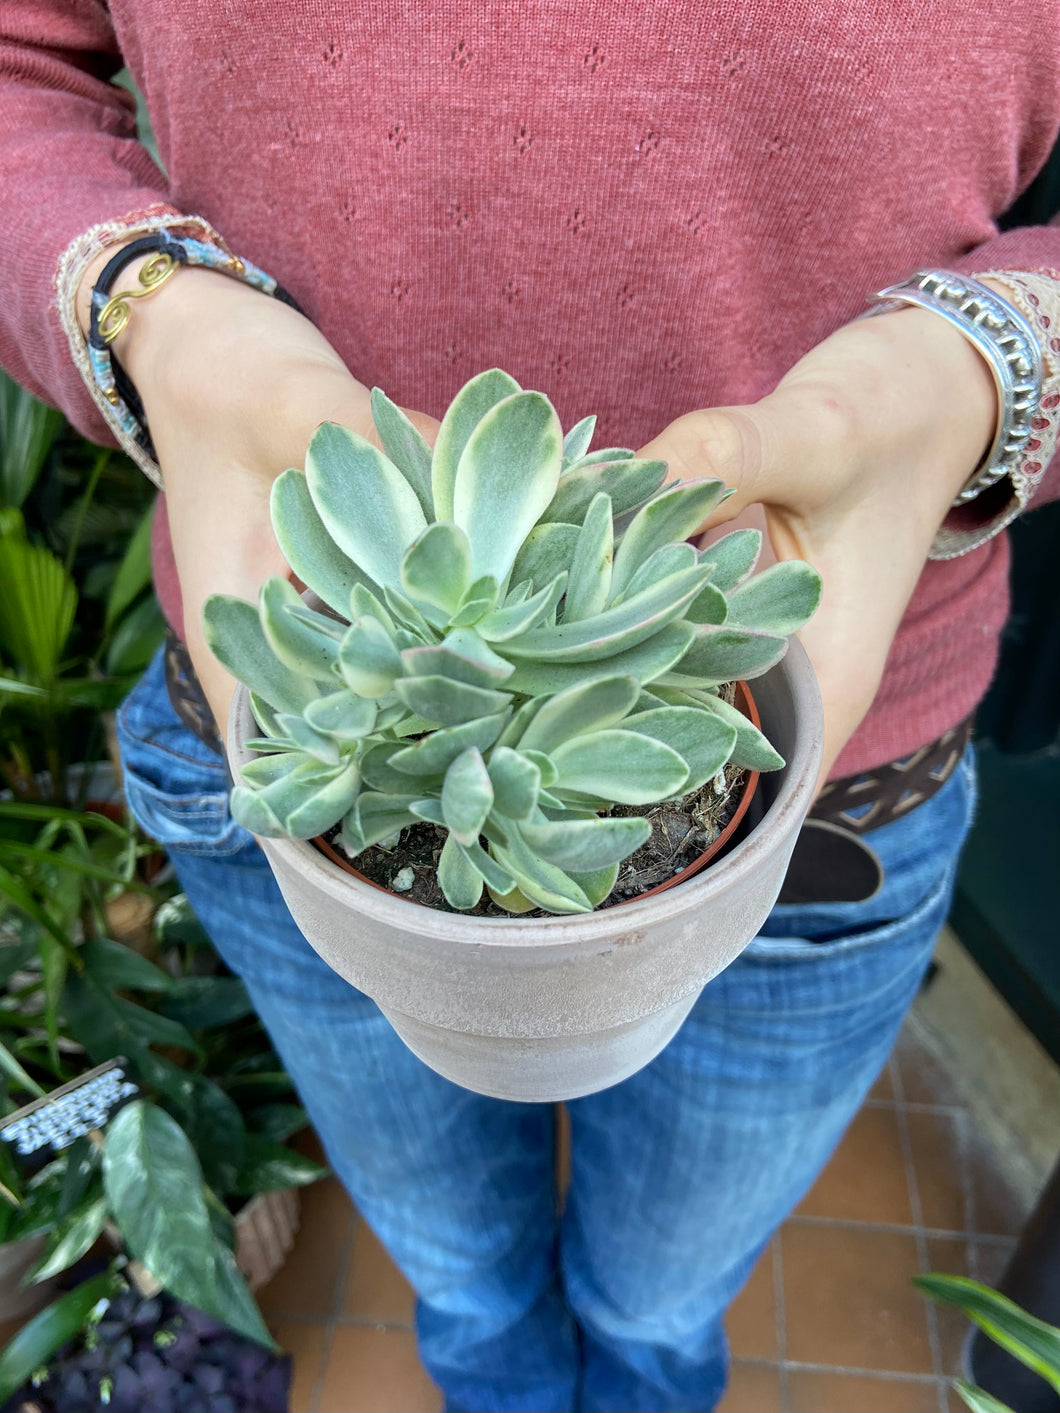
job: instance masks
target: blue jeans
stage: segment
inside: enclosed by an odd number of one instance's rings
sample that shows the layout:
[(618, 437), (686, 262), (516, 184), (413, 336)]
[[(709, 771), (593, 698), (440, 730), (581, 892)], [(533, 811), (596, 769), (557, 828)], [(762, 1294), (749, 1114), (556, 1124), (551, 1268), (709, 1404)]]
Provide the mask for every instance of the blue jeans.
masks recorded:
[(565, 1210), (556, 1217), (553, 1107), (502, 1102), (468, 1092), (435, 1074), (408, 1051), (372, 1003), (322, 963), (293, 925), (260, 849), (227, 813), (227, 769), (179, 722), (167, 699), (158, 659), (121, 709), (119, 728), (130, 808), (145, 829), (167, 846), (182, 886), (229, 966), (243, 978), (341, 1179), (417, 1292), (420, 1352), (450, 1409), (489, 1413), (642, 1413), (711, 1411), (724, 1390), (727, 1355), (722, 1316), (777, 1226), (808, 1189), (884, 1064), (946, 916), (956, 862), (974, 803), (974, 763), (969, 754), (944, 788), (907, 817), (868, 835), (886, 872), (881, 890), (867, 903), (778, 908), (741, 957), (707, 986), (678, 1035), (649, 1067), (609, 1090), (571, 1102), (572, 1172)]

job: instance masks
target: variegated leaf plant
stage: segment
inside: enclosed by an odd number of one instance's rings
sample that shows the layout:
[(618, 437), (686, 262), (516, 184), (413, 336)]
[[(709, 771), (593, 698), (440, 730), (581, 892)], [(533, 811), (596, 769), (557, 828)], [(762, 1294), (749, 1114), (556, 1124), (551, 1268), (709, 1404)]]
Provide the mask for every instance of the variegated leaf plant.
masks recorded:
[(377, 388), (372, 411), (383, 450), (336, 424), (321, 425), (310, 442), (304, 471), (286, 470), (274, 484), (272, 523), (291, 570), (326, 606), (312, 609), (283, 577), (264, 584), (257, 607), (222, 595), (209, 599), (204, 613), (208, 642), (220, 661), (248, 687), (262, 737), (247, 743), (256, 752), (232, 798), (234, 817), (257, 836), (310, 838), (341, 822), (341, 842), (352, 856), (422, 820), (446, 831), (437, 879), (452, 908), (472, 909), (486, 888), (509, 911), (589, 912), (611, 892), (619, 866), (651, 833), (644, 818), (610, 816), (613, 805), (645, 806), (696, 791), (730, 763), (767, 771), (784, 763), (763, 735), (718, 693), (722, 684), (768, 671), (819, 603), (820, 577), (808, 564), (787, 560), (751, 578), (760, 548), (758, 531), (736, 530), (702, 552), (686, 542), (727, 493), (718, 479), (664, 485), (666, 466), (619, 448), (588, 452), (595, 419), (587, 417), (564, 436), (548, 398), (491, 369), (469, 381), (444, 416), (433, 452), (406, 416)]

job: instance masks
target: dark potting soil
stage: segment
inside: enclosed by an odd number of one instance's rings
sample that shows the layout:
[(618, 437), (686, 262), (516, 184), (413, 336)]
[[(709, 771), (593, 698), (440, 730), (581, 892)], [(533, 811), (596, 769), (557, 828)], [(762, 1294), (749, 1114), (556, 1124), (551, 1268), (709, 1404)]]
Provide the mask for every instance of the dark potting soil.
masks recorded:
[[(720, 791), (713, 780), (678, 801), (663, 802), (649, 807), (615, 806), (609, 813), (616, 816), (642, 816), (651, 823), (652, 833), (644, 845), (621, 864), (615, 887), (598, 908), (606, 908), (636, 897), (666, 881), (693, 862), (723, 831), (737, 807), (747, 770), (728, 765), (723, 769)], [(367, 879), (385, 889), (424, 906), (453, 912), (438, 884), (435, 870), (447, 831), (423, 821), (402, 831), (396, 845), (388, 850), (374, 845), (355, 857), (346, 854), (338, 840), (338, 826), (323, 837)], [(468, 916), (509, 918), (514, 915), (495, 905), (485, 889), (478, 905), (464, 914)], [(540, 908), (518, 916), (531, 918), (552, 916)]]

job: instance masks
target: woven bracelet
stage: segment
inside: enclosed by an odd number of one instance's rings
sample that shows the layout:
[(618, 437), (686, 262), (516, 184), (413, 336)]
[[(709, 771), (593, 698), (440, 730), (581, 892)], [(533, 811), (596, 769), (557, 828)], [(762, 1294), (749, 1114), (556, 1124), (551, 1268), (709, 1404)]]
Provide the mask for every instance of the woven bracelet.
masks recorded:
[[(112, 410), (115, 420), (142, 451), (153, 460), (157, 459), (139, 395), (111, 348), (112, 342), (124, 328), (129, 316), (129, 301), (150, 294), (162, 286), (180, 265), (203, 266), (240, 280), (303, 313), (296, 300), (276, 280), (251, 263), (234, 255), (221, 243), (177, 236), (164, 229), (137, 239), (122, 248), (105, 266), (92, 290), (88, 347), (89, 361), (95, 383)], [(153, 256), (143, 264), (138, 276), (139, 288), (110, 293), (119, 274), (133, 261), (146, 254)]]

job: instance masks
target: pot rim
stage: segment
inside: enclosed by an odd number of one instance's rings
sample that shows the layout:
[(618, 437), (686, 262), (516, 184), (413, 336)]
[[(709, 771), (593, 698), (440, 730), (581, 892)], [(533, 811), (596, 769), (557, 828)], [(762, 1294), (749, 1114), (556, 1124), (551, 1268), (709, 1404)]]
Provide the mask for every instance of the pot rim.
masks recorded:
[[(663, 920), (712, 905), (721, 895), (753, 874), (773, 849), (775, 836), (787, 833), (793, 819), (802, 820), (812, 803), (823, 747), (823, 722), (817, 681), (805, 649), (793, 638), (784, 657), (771, 671), (784, 673), (801, 726), (781, 780), (777, 796), (749, 836), (711, 867), (684, 881), (681, 887), (633, 899), (617, 908), (531, 919), (476, 917), (424, 907), (338, 868), (309, 841), (274, 837), (263, 841), (265, 850), (285, 857), (286, 863), (338, 906), (367, 916), (373, 923), (413, 932), (441, 943), (504, 948), (549, 948), (609, 941), (616, 933), (640, 931)], [(226, 744), (233, 775), (253, 756), (241, 743), (251, 735), (249, 690), (240, 682), (231, 703)]]

